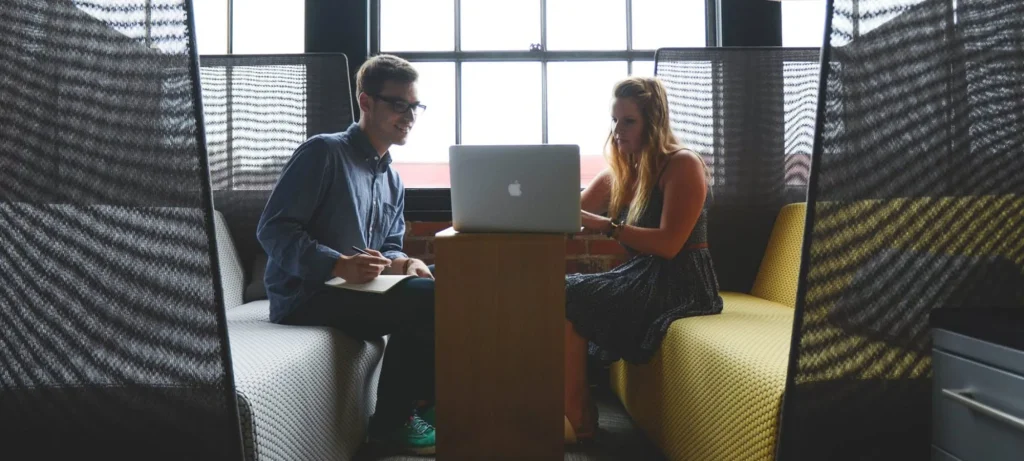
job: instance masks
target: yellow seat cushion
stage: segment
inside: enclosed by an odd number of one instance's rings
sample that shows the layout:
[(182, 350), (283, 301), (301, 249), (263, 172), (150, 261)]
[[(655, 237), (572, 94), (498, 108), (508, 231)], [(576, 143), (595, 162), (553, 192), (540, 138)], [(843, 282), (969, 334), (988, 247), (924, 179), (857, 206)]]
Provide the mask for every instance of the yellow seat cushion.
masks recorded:
[(773, 460), (781, 398), (785, 385), (794, 309), (788, 306), (745, 294), (723, 292), (724, 307), (721, 314), (681, 319), (671, 325), (658, 352), (648, 364), (638, 366), (619, 361), (611, 366), (611, 384), (633, 419), (672, 461), (757, 460)]

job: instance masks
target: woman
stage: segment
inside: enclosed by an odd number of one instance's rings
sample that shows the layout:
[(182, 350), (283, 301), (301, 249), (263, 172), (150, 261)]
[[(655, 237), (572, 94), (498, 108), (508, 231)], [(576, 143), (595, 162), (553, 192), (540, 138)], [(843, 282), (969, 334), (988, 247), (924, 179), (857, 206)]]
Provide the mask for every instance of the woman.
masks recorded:
[(706, 238), (706, 203), (709, 189), (705, 164), (699, 155), (681, 147), (671, 131), (666, 90), (656, 78), (632, 77), (618, 83), (615, 88), (612, 115), (613, 128), (608, 138), (609, 168), (598, 175), (582, 194), (582, 222), (585, 229), (609, 235), (626, 247), (631, 259), (607, 273), (568, 275), (566, 282), (566, 436), (569, 440), (591, 438), (596, 430), (596, 410), (591, 404), (586, 381), (586, 353), (602, 361), (622, 359), (637, 364), (648, 362), (659, 346), (671, 322), (684, 317), (720, 313), (722, 302)]

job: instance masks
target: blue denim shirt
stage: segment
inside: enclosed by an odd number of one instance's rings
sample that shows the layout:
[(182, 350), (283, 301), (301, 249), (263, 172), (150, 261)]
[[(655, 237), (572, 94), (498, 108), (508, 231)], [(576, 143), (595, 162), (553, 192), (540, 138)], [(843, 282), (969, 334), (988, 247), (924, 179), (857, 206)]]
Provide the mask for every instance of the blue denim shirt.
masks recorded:
[(269, 256), (264, 279), (270, 303), (270, 321), (279, 322), (320, 290), (333, 288), (325, 287), (324, 282), (332, 278), (332, 270), (341, 254), (352, 255), (351, 247), (376, 249), (392, 260), (407, 257), (402, 251), (405, 228), (404, 215), (404, 187), (396, 171), (391, 168), (391, 157), (389, 153), (380, 156), (357, 124), (352, 124), (346, 132), (314, 136), (298, 147), (284, 168), (261, 216), (257, 229), (257, 238)]

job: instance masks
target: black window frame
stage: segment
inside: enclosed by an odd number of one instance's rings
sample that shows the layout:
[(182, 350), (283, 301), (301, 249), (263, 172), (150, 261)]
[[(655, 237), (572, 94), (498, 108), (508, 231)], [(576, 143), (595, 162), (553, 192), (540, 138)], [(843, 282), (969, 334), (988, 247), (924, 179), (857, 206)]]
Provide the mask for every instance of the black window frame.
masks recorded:
[[(306, 0), (306, 52), (343, 52), (349, 57), (351, 78), (366, 59), (379, 49), (379, 0), (340, 2), (333, 0)], [(779, 2), (768, 0), (705, 0), (706, 46), (781, 46), (781, 8)], [(450, 188), (407, 188), (405, 218), (410, 221), (446, 222), (451, 220), (451, 203)], [(569, 58), (576, 56), (576, 60), (594, 60), (594, 53), (607, 53), (599, 51), (573, 55), (548, 51), (548, 57)], [(481, 60), (486, 57), (476, 52), (462, 52), (468, 57)], [(424, 57), (403, 53), (394, 53), (401, 56)], [(631, 1), (626, 4), (630, 15), (632, 10)], [(653, 60), (653, 50), (645, 60)], [(620, 56), (605, 60), (623, 60)], [(631, 30), (626, 31), (631, 42)], [(530, 54), (530, 61), (538, 60)]]
[[(415, 62), (455, 62), (456, 95), (455, 106), (455, 141), (457, 145), (462, 142), (461, 111), (461, 86), (462, 62), (541, 62), (541, 105), (542, 143), (548, 143), (548, 89), (547, 66), (548, 62), (569, 62), (626, 61), (628, 74), (632, 74), (634, 61), (653, 61), (656, 49), (638, 50), (633, 48), (633, 0), (625, 0), (626, 50), (598, 51), (593, 50), (557, 51), (548, 50), (547, 35), (547, 0), (539, 0), (540, 14), (540, 48), (529, 51), (461, 51), (461, 0), (453, 0), (454, 12), (454, 51), (418, 52), (384, 51)], [(415, 221), (446, 221), (451, 219), (451, 197), (449, 188), (407, 188), (406, 199), (406, 218)], [(381, 53), (381, 0), (369, 0), (369, 55)], [(705, 46), (715, 46), (719, 39), (716, 9), (718, 1), (707, 0), (705, 4)]]
[[(632, 44), (633, 26), (632, 10), (633, 0), (625, 0), (626, 14), (626, 50), (588, 50), (552, 51), (547, 49), (547, 0), (537, 0), (540, 4), (540, 49), (527, 51), (461, 51), (461, 0), (453, 0), (454, 10), (454, 51), (406, 52), (389, 50), (384, 52), (412, 61), (423, 62), (454, 62), (456, 66), (456, 122), (455, 127), (457, 144), (461, 142), (461, 62), (540, 62), (542, 81), (542, 142), (548, 143), (547, 104), (547, 63), (573, 61), (587, 62), (604, 61), (627, 61), (627, 73), (632, 74), (633, 61), (654, 61), (656, 49), (634, 49)], [(369, 54), (374, 55), (380, 53), (381, 14), (380, 10), (381, 0), (369, 0)], [(718, 42), (718, 27), (715, 10), (717, 4), (716, 0), (706, 0), (705, 46), (715, 46)]]

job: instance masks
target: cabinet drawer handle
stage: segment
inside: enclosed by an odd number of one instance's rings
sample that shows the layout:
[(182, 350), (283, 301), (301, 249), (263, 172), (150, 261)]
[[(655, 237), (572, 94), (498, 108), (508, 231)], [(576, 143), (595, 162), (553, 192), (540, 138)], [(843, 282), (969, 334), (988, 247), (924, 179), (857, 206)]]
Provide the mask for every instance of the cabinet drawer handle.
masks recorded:
[(1009, 425), (1017, 430), (1024, 431), (1024, 419), (1015, 416), (991, 407), (980, 402), (972, 398), (970, 390), (958, 390), (942, 389), (942, 392), (945, 397), (962, 404), (967, 407), (978, 412)]

